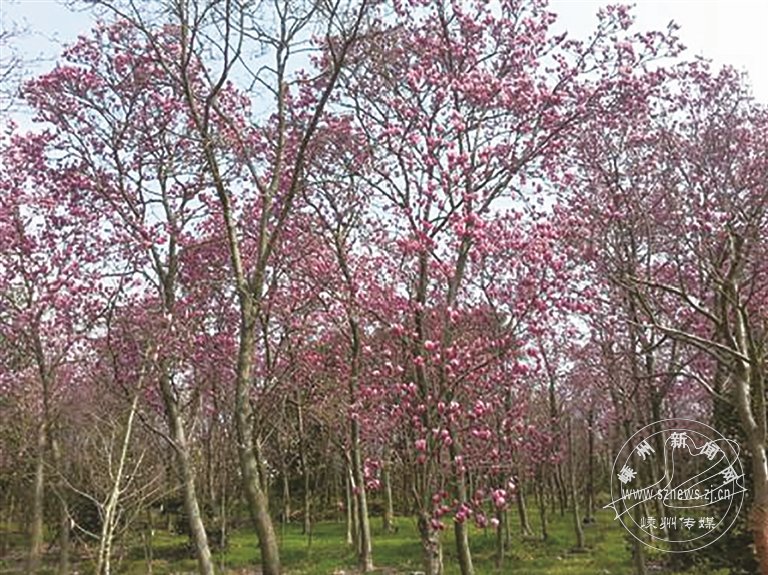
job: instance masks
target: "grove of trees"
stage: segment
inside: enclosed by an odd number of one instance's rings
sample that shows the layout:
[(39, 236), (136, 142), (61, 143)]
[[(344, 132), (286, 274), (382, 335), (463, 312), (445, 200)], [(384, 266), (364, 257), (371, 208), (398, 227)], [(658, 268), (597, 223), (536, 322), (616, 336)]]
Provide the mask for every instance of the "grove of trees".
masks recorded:
[[(499, 573), (512, 559), (509, 516), (516, 516), (526, 537), (547, 537), (548, 515), (572, 513), (575, 548), (589, 546), (585, 529), (609, 501), (611, 465), (622, 444), (640, 427), (668, 418), (704, 421), (739, 444), (748, 488), (739, 522), (707, 551), (649, 557), (640, 534), (626, 536), (636, 574), (647, 574), (650, 563), (768, 574), (768, 108), (753, 99), (742, 74), (684, 58), (674, 24), (664, 31), (636, 31), (629, 7), (602, 9), (591, 37), (581, 40), (551, 33), (555, 18), (543, 0), (145, 0), (90, 0), (79, 7), (98, 13), (100, 24), (65, 49), (54, 67), (20, 86), (20, 104), (34, 115), (34, 126), (3, 125), (0, 192), (0, 554), (24, 548), (24, 572), (115, 572), (114, 551), (125, 540), (142, 540), (151, 566), (152, 539), (161, 517), (175, 518), (202, 575), (219, 573), (214, 553), (247, 516), (264, 575), (282, 574), (280, 525), (300, 521), (310, 542), (317, 521), (343, 517), (360, 573), (378, 568), (373, 522), (380, 515), (385, 532), (411, 521), (417, 526), (424, 573), (440, 575), (449, 556), (463, 575), (478, 573), (471, 548), (478, 529), (492, 529)], [(541, 533), (527, 519), (536, 509)]]

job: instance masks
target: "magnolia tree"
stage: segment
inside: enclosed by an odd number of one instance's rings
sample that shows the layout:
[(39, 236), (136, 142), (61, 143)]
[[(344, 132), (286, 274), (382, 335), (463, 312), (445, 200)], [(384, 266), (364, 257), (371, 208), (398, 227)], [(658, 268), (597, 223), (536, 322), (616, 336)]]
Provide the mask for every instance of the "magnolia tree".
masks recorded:
[[(151, 403), (152, 387), (146, 384), (153, 379), (152, 371), (157, 364), (157, 341), (146, 333), (132, 333), (132, 328), (139, 332), (149, 326), (124, 313), (111, 310), (107, 315), (104, 337), (92, 342), (90, 360), (86, 365), (81, 365), (76, 401), (87, 410), (70, 405), (67, 411), (68, 429), (80, 432), (70, 433), (65, 446), (71, 454), (69, 469), (60, 469), (59, 473), (67, 487), (81, 499), (80, 512), (71, 514), (72, 525), (80, 532), (99, 542), (95, 558), (95, 573), (106, 575), (112, 573), (112, 559), (115, 542), (121, 538), (145, 509), (148, 502), (157, 496), (162, 486), (162, 475), (144, 461), (151, 445), (148, 436), (139, 434), (140, 402), (147, 395)], [(99, 520), (92, 520), (95, 511)], [(157, 334), (162, 339), (162, 329)]]
[[(634, 251), (623, 267), (614, 267), (614, 281), (622, 288), (632, 326), (629, 352), (638, 358), (645, 357), (645, 378), (653, 376), (655, 352), (651, 350), (664, 340), (672, 340), (675, 347), (685, 346), (691, 353), (667, 352), (667, 365), (671, 373), (695, 381), (713, 397), (717, 405), (730, 405), (738, 414), (752, 466), (753, 490), (750, 518), (759, 565), (766, 572), (766, 436), (765, 365), (764, 349), (765, 321), (766, 153), (766, 111), (751, 100), (741, 78), (729, 69), (714, 74), (701, 64), (681, 69), (675, 80), (667, 83), (665, 92), (635, 112), (630, 121), (613, 126), (604, 138), (585, 138), (582, 160), (590, 187), (585, 196), (611, 213), (602, 215), (600, 228), (627, 254)], [(658, 386), (650, 386), (651, 402), (663, 399)]]
[[(239, 306), (238, 350), (235, 379), (235, 417), (241, 474), (246, 498), (259, 539), (263, 573), (276, 574), (281, 571), (277, 541), (269, 511), (267, 479), (260, 470), (262, 436), (251, 394), (271, 384), (256, 367), (257, 357), (266, 365), (268, 350), (261, 345), (259, 334), (270, 331), (270, 317), (263, 300), (275, 265), (276, 251), (301, 189), (312, 141), (323, 122), (326, 106), (335, 88), (350, 48), (359, 36), (368, 8), (368, 1), (345, 6), (333, 2), (276, 4), (267, 9), (265, 4), (246, 1), (207, 2), (202, 0), (188, 3), (160, 1), (148, 5), (118, 0), (97, 3), (127, 19), (152, 47), (178, 97), (173, 100), (182, 106), (194, 136), (188, 140), (201, 156), (212, 187), (218, 215), (217, 223), (229, 261), (229, 279)], [(302, 49), (315, 25), (322, 30), (319, 43), (325, 54), (325, 65), (314, 76), (293, 70), (294, 53)], [(232, 83), (240, 73), (255, 91), (244, 96), (232, 91)], [(252, 114), (247, 104), (248, 96), (268, 107), (266, 113)], [(170, 29), (174, 35), (169, 59), (161, 30)], [(265, 65), (252, 69), (253, 56), (261, 58)]]
[[(400, 261), (396, 267), (402, 298), (398, 312), (403, 319), (400, 329), (409, 349), (404, 366), (414, 387), (414, 414), (409, 414), (417, 449), (426, 463), (415, 490), (427, 572), (441, 572), (438, 525), (432, 516), (434, 490), (429, 478), (436, 477), (443, 448), (448, 453), (451, 500), (455, 501), (455, 534), (462, 573), (473, 573), (466, 520), (470, 503), (464, 463), (465, 443), (457, 417), (472, 407), (462, 393), (484, 378), (487, 360), (475, 364), (479, 349), (496, 356), (495, 348), (514, 346), (510, 328), (528, 308), (547, 307), (547, 303), (524, 301), (506, 317), (501, 314), (506, 290), (482, 285), (481, 256), (494, 250), (498, 228), (517, 225), (512, 217), (493, 224), (506, 203), (524, 201), (544, 179), (556, 177), (555, 160), (569, 130), (587, 119), (597, 108), (610, 106), (615, 90), (637, 80), (638, 70), (647, 60), (676, 49), (673, 39), (659, 34), (632, 36), (626, 33), (631, 21), (624, 8), (603, 12), (596, 34), (586, 44), (551, 35), (548, 30), (555, 17), (540, 3), (501, 2), (497, 10), (482, 3), (461, 5), (438, 2), (396, 3), (394, 11), (405, 24), (389, 29), (382, 23), (355, 52), (355, 67), (345, 76), (344, 104), (350, 109), (372, 152), (372, 170), (364, 176), (382, 211), (386, 209), (390, 239)], [(484, 297), (489, 299), (484, 329), (493, 334), (480, 345), (459, 329), (459, 318), (480, 318), (474, 308)], [(547, 261), (545, 242), (538, 257)]]
[(199, 509), (182, 405), (188, 392), (185, 361), (190, 341), (188, 324), (200, 310), (180, 298), (180, 255), (196, 243), (192, 227), (208, 210), (200, 191), (208, 183), (201, 152), (191, 142), (191, 118), (180, 100), (181, 88), (169, 81), (165, 74), (166, 62), (178, 57), (178, 38), (172, 29), (166, 29), (151, 43), (127, 22), (123, 20), (96, 28), (91, 36), (80, 39), (63, 53), (63, 60), (53, 71), (25, 85), (26, 99), (38, 113), (37, 120), (46, 123), (72, 166), (87, 185), (77, 182), (58, 188), (59, 195), (102, 215), (98, 224), (116, 253), (101, 258), (103, 276), (124, 287), (127, 299), (137, 292), (146, 316), (135, 320), (159, 325), (167, 340), (158, 343), (156, 381), (166, 418), (167, 437), (174, 450), (184, 489), (185, 508), (202, 572), (214, 572)]
[[(3, 287), (0, 293), (0, 352), (4, 369), (0, 373), (0, 385), (5, 393), (23, 397), (36, 416), (35, 467), (31, 503), (29, 572), (38, 572), (43, 542), (43, 512), (46, 467), (56, 469), (61, 465), (59, 445), (56, 436), (60, 402), (66, 400), (77, 381), (71, 376), (78, 371), (72, 367), (82, 353), (88, 335), (103, 311), (109, 293), (99, 289), (99, 254), (104, 240), (98, 226), (99, 214), (74, 196), (69, 196), (63, 191), (74, 188), (85, 194), (92, 184), (67, 156), (67, 146), (49, 131), (38, 135), (14, 135), (5, 141), (0, 177), (0, 236), (3, 247), (0, 257), (0, 275)], [(61, 494), (60, 569), (68, 569), (69, 531), (65, 496)]]

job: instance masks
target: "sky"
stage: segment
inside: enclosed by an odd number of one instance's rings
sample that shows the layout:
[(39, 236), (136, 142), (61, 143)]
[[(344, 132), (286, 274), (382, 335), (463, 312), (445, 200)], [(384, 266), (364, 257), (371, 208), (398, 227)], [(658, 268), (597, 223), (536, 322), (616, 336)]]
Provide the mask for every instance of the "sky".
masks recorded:
[[(635, 0), (635, 7), (638, 29), (663, 29), (671, 19), (681, 26), (680, 35), (691, 56), (705, 56), (720, 65), (729, 64), (749, 74), (755, 97), (768, 104), (768, 29), (768, 0)], [(93, 22), (87, 13), (69, 11), (61, 0), (0, 0), (0, 17), (4, 28), (14, 23), (28, 29), (28, 34), (18, 43), (23, 54), (29, 58), (42, 57), (52, 63), (62, 44), (71, 41), (79, 34), (86, 32)], [(608, 2), (601, 0), (550, 0), (550, 9), (560, 15), (557, 31), (565, 30), (577, 37), (584, 37), (594, 28), (596, 11)]]
[[(690, 56), (704, 56), (719, 65), (730, 65), (749, 74), (755, 97), (768, 105), (768, 0), (635, 0), (636, 26), (640, 29), (664, 29), (671, 19), (681, 26), (678, 33)], [(560, 15), (559, 25), (578, 36), (582, 36), (594, 27), (596, 20), (595, 14), (600, 7), (613, 2), (594, 0), (550, 0), (550, 9)]]

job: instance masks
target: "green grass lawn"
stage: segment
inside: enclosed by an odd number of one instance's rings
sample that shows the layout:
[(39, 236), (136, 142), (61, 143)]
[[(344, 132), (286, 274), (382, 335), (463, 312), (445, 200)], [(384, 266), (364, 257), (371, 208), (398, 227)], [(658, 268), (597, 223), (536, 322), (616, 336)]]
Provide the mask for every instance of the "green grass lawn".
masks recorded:
[[(575, 543), (570, 516), (551, 518), (550, 537), (546, 542), (530, 539), (523, 541), (519, 535), (519, 525), (513, 520), (510, 526), (513, 533), (512, 546), (508, 551), (502, 572), (510, 574), (542, 575), (546, 574), (567, 575), (615, 575), (631, 573), (631, 564), (622, 528), (613, 523), (609, 514), (600, 514), (598, 522), (585, 528), (589, 550), (585, 553), (570, 553)], [(296, 523), (284, 527), (280, 533), (281, 555), (286, 571), (292, 574), (331, 574), (335, 572), (355, 570), (355, 557), (345, 542), (345, 527), (343, 523), (323, 522), (315, 525), (311, 543)], [(377, 518), (372, 519), (374, 559), (376, 566), (387, 572), (407, 572), (421, 570), (421, 551), (414, 519), (399, 517), (397, 533), (384, 533)], [(258, 565), (259, 555), (255, 534), (248, 529), (232, 534), (227, 552), (216, 554), (217, 565), (234, 571)], [(155, 574), (194, 570), (195, 564), (190, 558), (182, 559), (177, 554), (187, 540), (165, 534), (156, 540)], [(495, 534), (493, 530), (472, 529), (473, 557), (478, 575), (485, 573), (499, 573), (495, 566)], [(455, 558), (452, 529), (443, 533), (444, 559), (447, 575), (459, 574)], [(137, 575), (146, 571), (145, 563), (137, 558), (126, 571)], [(533, 521), (534, 530), (540, 527)]]
[[(550, 518), (549, 539), (545, 542), (536, 538), (522, 539), (515, 516), (510, 525), (513, 536), (502, 570), (495, 568), (495, 533), (492, 529), (484, 530), (474, 529), (470, 535), (476, 574), (543, 575), (625, 575), (632, 573), (630, 555), (623, 528), (613, 521), (609, 513), (601, 512), (596, 523), (585, 526), (587, 552), (571, 552), (575, 544), (571, 517), (555, 515)], [(343, 523), (322, 522), (315, 525), (311, 542), (302, 534), (300, 524), (289, 524), (279, 531), (282, 561), (287, 574), (316, 575), (354, 572), (355, 557), (345, 542), (345, 527)], [(421, 551), (414, 519), (399, 517), (397, 533), (384, 533), (377, 518), (372, 518), (374, 561), (383, 574), (406, 573), (421, 570)], [(194, 573), (196, 565), (185, 537), (158, 531), (154, 541), (153, 575), (161, 575)], [(251, 569), (259, 564), (259, 552), (255, 534), (250, 529), (232, 533), (228, 550), (214, 554), (217, 565), (222, 573), (253, 573)], [(115, 571), (121, 573), (135, 575), (148, 573), (141, 546), (138, 542), (128, 552)], [(446, 529), (443, 535), (444, 559), (447, 575), (458, 574), (452, 529)], [(85, 562), (80, 565), (79, 573), (86, 575), (90, 566)], [(673, 574), (667, 570), (655, 569), (654, 573)], [(539, 529), (538, 522), (532, 517), (534, 531)]]
[[(622, 574), (631, 572), (630, 560), (621, 528), (614, 524), (608, 515), (601, 515), (598, 523), (586, 527), (587, 542), (590, 549), (585, 553), (573, 553), (569, 551), (575, 543), (569, 516), (552, 518), (549, 538), (546, 542), (530, 539), (523, 541), (518, 534), (518, 526), (514, 522), (510, 526), (513, 530), (512, 547), (508, 550), (502, 572), (512, 574), (540, 575), (549, 574), (573, 575)], [(301, 532), (301, 525), (287, 525), (281, 535), (281, 555), (286, 571), (293, 574), (331, 574), (340, 570), (349, 571), (355, 568), (355, 557), (345, 542), (345, 525), (340, 523), (324, 522), (315, 525), (311, 543)], [(398, 521), (398, 532), (390, 534), (382, 532), (377, 519), (373, 519), (373, 546), (375, 565), (383, 569), (404, 572), (421, 570), (421, 550), (414, 519), (400, 517)], [(258, 564), (259, 554), (255, 534), (249, 530), (233, 533), (226, 553), (216, 555), (217, 563), (227, 569), (236, 570)], [(155, 553), (157, 559), (154, 569), (156, 573), (195, 570), (194, 560), (178, 558), (178, 551), (183, 548), (186, 539), (165, 534), (157, 538)], [(500, 572), (495, 566), (495, 533), (492, 529), (485, 530), (473, 529), (471, 542), (477, 574)], [(444, 559), (447, 575), (458, 574), (452, 530), (448, 529), (443, 533)], [(131, 565), (127, 572), (137, 574), (146, 572), (145, 563), (137, 558)]]

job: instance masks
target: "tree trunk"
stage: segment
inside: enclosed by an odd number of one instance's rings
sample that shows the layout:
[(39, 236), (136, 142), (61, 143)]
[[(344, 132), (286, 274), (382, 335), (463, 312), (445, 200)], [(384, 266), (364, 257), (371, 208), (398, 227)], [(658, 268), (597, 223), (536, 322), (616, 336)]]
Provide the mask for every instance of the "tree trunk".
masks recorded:
[(32, 505), (30, 531), (30, 549), (27, 562), (27, 568), (26, 572), (30, 575), (35, 574), (39, 570), (42, 556), (43, 538), (44, 498), (45, 470), (44, 471), (46, 439), (45, 425), (41, 425), (38, 429), (35, 470), (32, 493)]
[(153, 575), (153, 550), (154, 528), (152, 513), (151, 508), (146, 508), (146, 523), (143, 535), (144, 550), (146, 565), (146, 571), (147, 575)]
[(754, 537), (756, 553), (758, 562), (762, 575), (768, 575), (768, 493), (763, 489), (760, 493), (756, 487), (753, 502), (751, 506), (749, 518)]
[(382, 525), (384, 533), (391, 533), (395, 532), (393, 499), (391, 472), (391, 462), (387, 453), (382, 466), (382, 485), (384, 497), (384, 506), (382, 518)]
[[(463, 521), (458, 521), (454, 522), (454, 527), (455, 539), (460, 568), (462, 575), (473, 575), (474, 571), (469, 543), (468, 532), (468, 518)], [(449, 448), (452, 464), (452, 469), (455, 480), (456, 489), (455, 494), (460, 505), (467, 502), (466, 474), (457, 462), (458, 453), (457, 441), (455, 437)]]
[(588, 470), (586, 500), (586, 518), (588, 522), (594, 521), (595, 505), (594, 500), (595, 496), (594, 491), (594, 465), (595, 451), (594, 447), (595, 439), (594, 427), (595, 423), (594, 409), (590, 409), (588, 415), (587, 423), (588, 445)]
[(57, 570), (58, 575), (69, 575), (70, 567), (70, 519), (67, 501), (65, 497), (68, 487), (64, 478), (60, 447), (54, 431), (54, 423), (49, 421), (47, 428), (48, 431), (47, 440), (51, 448), (51, 455), (54, 469), (59, 472), (59, 478), (57, 482), (59, 522), (59, 533), (58, 537), (59, 549), (59, 556)]
[(516, 492), (516, 500), (520, 521), (521, 534), (524, 536), (531, 536), (533, 532), (530, 525), (529, 520), (522, 481), (518, 481)]
[[(547, 496), (549, 502), (551, 515), (555, 515), (557, 511), (558, 502), (559, 498), (559, 489), (554, 473), (547, 481), (548, 485)], [(560, 515), (563, 515), (562, 510)]]
[(568, 446), (569, 453), (568, 457), (569, 469), (569, 478), (574, 526), (577, 542), (577, 549), (584, 549), (584, 534), (581, 522), (576, 483), (575, 460), (573, 452), (574, 450), (572, 429), (570, 417), (567, 422)]
[(566, 486), (563, 476), (563, 467), (559, 462), (556, 469), (555, 480), (561, 517), (565, 515), (566, 509), (568, 505), (568, 498)]
[(635, 569), (635, 575), (647, 575), (647, 571), (645, 557), (645, 553), (643, 544), (636, 540), (633, 544), (633, 562)]
[[(358, 566), (364, 572), (373, 571), (373, 559), (369, 517), (368, 513), (367, 498), (359, 424), (356, 418), (351, 417), (351, 446), (352, 468), (355, 489), (353, 491), (357, 502), (358, 532)], [(351, 376), (348, 382), (348, 392), (350, 405), (354, 404), (357, 398), (360, 374), (361, 348), (361, 331), (358, 322), (352, 314), (348, 319), (349, 326), (352, 339), (350, 351)], [(340, 264), (349, 288), (354, 289), (346, 259), (342, 255), (341, 246), (337, 246), (337, 250)]]
[(311, 540), (311, 481), (309, 466), (307, 459), (306, 453), (305, 432), (304, 427), (303, 410), (300, 396), (297, 401), (297, 418), (299, 438), (299, 459), (303, 481), (304, 492), (303, 495), (303, 524), (302, 533), (307, 536), (309, 542)]
[(360, 539), (359, 506), (359, 501), (356, 495), (356, 484), (353, 471), (350, 467), (348, 470), (349, 476), (348, 475), (349, 496), (352, 504), (351, 509), (352, 542), (357, 556), (359, 557), (361, 544)]
[[(628, 535), (632, 548), (632, 555), (635, 575), (647, 575), (647, 570), (645, 554), (645, 545), (642, 541), (643, 533), (639, 526), (641, 523), (641, 506), (636, 506), (632, 514), (634, 519), (631, 527), (632, 533)], [(624, 437), (630, 438), (632, 434), (629, 420), (625, 417), (623, 420)], [(635, 452), (633, 450), (631, 458), (633, 468), (637, 468)], [(617, 399), (612, 391), (612, 399), (615, 407), (617, 404)]]
[(70, 569), (70, 549), (71, 545), (70, 530), (70, 521), (67, 503), (62, 499), (59, 503), (59, 559), (57, 569), (58, 575), (69, 575)]
[(213, 575), (214, 568), (208, 540), (198, 502), (193, 469), (189, 457), (188, 447), (184, 438), (183, 454), (179, 454), (179, 465), (182, 478), (182, 485), (184, 496), (184, 503), (197, 558), (199, 575)]
[(225, 550), (228, 545), (228, 526), (229, 516), (227, 506), (228, 497), (227, 484), (225, 480), (221, 485), (220, 492), (220, 522), (220, 566), (220, 570), (223, 571), (225, 567)]
[(474, 571), (469, 544), (468, 533), (469, 524), (467, 519), (461, 522), (454, 522), (454, 531), (460, 568), (462, 575), (473, 575)]
[(548, 524), (546, 506), (545, 491), (543, 479), (540, 474), (540, 479), (537, 483), (536, 490), (538, 501), (539, 512), (541, 525), (542, 540), (546, 541), (548, 538)]
[(214, 567), (206, 533), (197, 497), (194, 472), (182, 419), (178, 409), (177, 400), (171, 385), (167, 370), (164, 365), (160, 380), (160, 384), (173, 445), (178, 472), (180, 477), (185, 511), (195, 551), (200, 575), (213, 575)]
[[(137, 408), (139, 395), (135, 394), (132, 402), (120, 447), (120, 456), (117, 464), (111, 491), (101, 510), (102, 520), (102, 529), (99, 544), (99, 548), (96, 571), (96, 575), (110, 575), (111, 569), (112, 544), (116, 527), (119, 519), (118, 514), (118, 506), (122, 495), (124, 491), (123, 482), (135, 415)], [(112, 468), (111, 453), (110, 449), (109, 458), (110, 469)]]
[(241, 328), (236, 377), (236, 395), (235, 418), (238, 441), (238, 457), (246, 500), (257, 535), (261, 554), (262, 575), (280, 575), (281, 569), (278, 544), (272, 520), (269, 513), (268, 497), (262, 486), (262, 479), (254, 445), (254, 426), (250, 395), (251, 377), (255, 344), (255, 324), (252, 309), (245, 306)]
[(360, 569), (364, 572), (369, 572), (373, 570), (372, 546), (367, 501), (367, 497), (359, 434), (359, 425), (357, 421), (353, 419), (352, 424), (353, 443), (352, 448), (352, 454), (355, 477), (359, 532), (359, 547), (358, 564)]
[(439, 531), (432, 527), (430, 514), (421, 511), (418, 518), (418, 528), (422, 546), (425, 575), (442, 575), (443, 571), (442, 550)]
[(505, 553), (506, 549), (504, 532), (505, 528), (505, 518), (506, 512), (501, 509), (496, 509), (496, 518), (498, 522), (496, 529), (496, 539), (495, 543), (496, 547), (496, 552), (495, 561), (497, 569), (502, 570), (504, 565)]
[[(758, 410), (763, 410), (759, 413), (754, 414), (750, 402), (751, 384), (746, 375), (737, 379), (735, 391), (737, 406), (742, 424), (745, 430), (751, 458), (754, 491), (753, 500), (749, 513), (749, 520), (754, 539), (757, 561), (763, 575), (768, 575), (768, 447), (766, 439), (766, 432), (765, 387), (762, 373), (751, 372), (756, 384)], [(750, 366), (744, 366), (745, 374), (749, 373)]]
[(282, 483), (283, 523), (286, 524), (290, 523), (291, 508), (289, 479), (288, 474), (287, 466), (284, 466), (282, 476)]
[(350, 477), (345, 473), (344, 477), (345, 497), (346, 525), (346, 541), (349, 546), (356, 546), (355, 525), (355, 516), (353, 507), (354, 507)]
[(309, 538), (311, 535), (312, 526), (311, 515), (311, 486), (309, 470), (308, 469), (303, 472), (304, 495), (303, 493), (303, 520), (302, 533)]
[(253, 523), (257, 533), (261, 555), (262, 570), (264, 575), (280, 575), (281, 571), (277, 540), (272, 521), (270, 516), (267, 496), (261, 486), (258, 465), (252, 445), (240, 445), (239, 449), (240, 455), (240, 464), (243, 475), (246, 498)]

